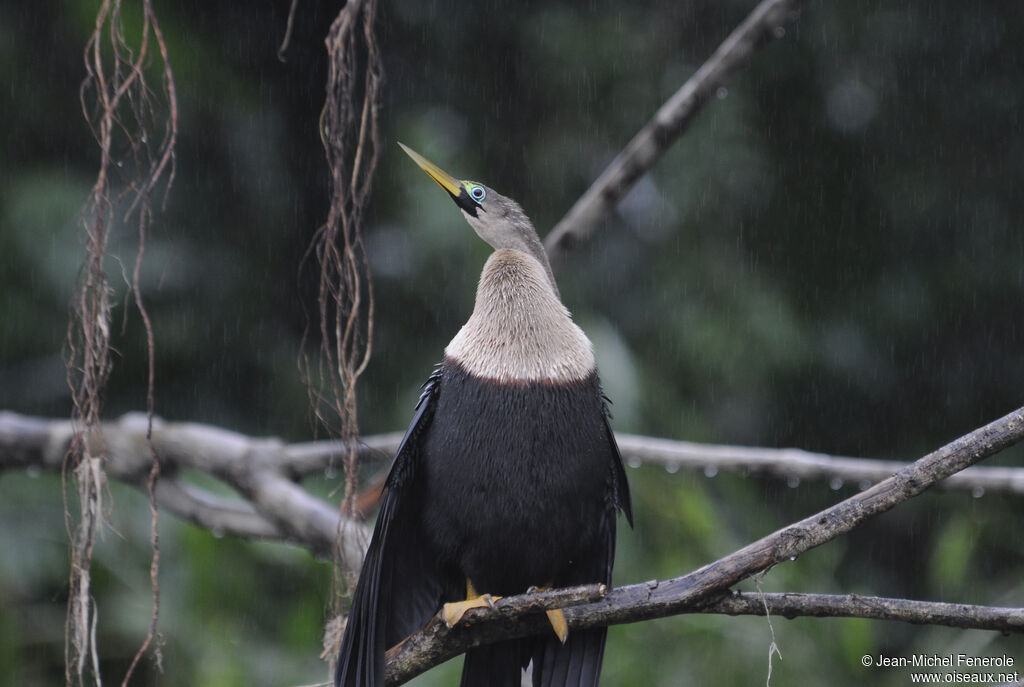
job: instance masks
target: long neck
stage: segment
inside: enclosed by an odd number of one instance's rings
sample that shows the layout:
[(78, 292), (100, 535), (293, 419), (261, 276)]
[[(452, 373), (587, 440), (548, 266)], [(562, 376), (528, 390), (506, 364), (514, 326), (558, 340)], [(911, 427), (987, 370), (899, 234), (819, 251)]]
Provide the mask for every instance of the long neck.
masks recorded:
[(532, 231), (528, 236), (526, 249), (529, 253), (543, 268), (556, 298), (560, 299), (560, 295), (548, 257), (543, 245), (540, 240), (535, 231)]
[(574, 324), (568, 311), (560, 301), (547, 264), (520, 250), (503, 249), (495, 252), (488, 260), (480, 277), (474, 311), (470, 319), (446, 348), (446, 355), (476, 376), (506, 382), (546, 381), (565, 382), (584, 379), (594, 372), (595, 364), (590, 341), (578, 326)]

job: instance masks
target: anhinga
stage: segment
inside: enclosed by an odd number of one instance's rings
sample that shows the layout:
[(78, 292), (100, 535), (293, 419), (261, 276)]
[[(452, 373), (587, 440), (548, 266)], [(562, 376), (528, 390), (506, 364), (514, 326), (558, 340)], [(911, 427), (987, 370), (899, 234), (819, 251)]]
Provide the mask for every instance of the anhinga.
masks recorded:
[[(353, 599), (335, 676), (336, 687), (383, 687), (385, 650), (422, 626), (443, 607), (450, 624), (456, 622), (466, 608), (487, 603), (494, 597), (522, 593), (533, 587), (549, 588), (611, 581), (617, 511), (622, 511), (631, 525), (631, 505), (627, 482), (597, 374), (591, 343), (562, 303), (545, 251), (529, 219), (515, 202), (476, 182), (457, 180), (404, 145), (403, 150), (452, 197), (475, 232), (495, 249), (482, 270), (472, 316), (445, 349), (443, 361), (426, 383), (411, 424), (397, 452), (386, 483), (386, 490)], [(509, 640), (467, 651), (461, 681), (463, 687), (518, 687), (531, 659), (534, 686), (597, 685), (606, 635), (605, 627), (567, 632), (560, 610), (548, 614), (555, 631), (548, 636)]]

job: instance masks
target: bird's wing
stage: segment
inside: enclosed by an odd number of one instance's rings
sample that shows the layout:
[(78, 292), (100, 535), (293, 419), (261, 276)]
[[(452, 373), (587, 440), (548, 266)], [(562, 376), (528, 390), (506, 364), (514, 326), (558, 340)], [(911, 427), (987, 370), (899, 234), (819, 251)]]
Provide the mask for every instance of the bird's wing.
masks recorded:
[(611, 493), (615, 507), (623, 512), (629, 525), (633, 527), (631, 497), (629, 487), (621, 455), (610, 422), (611, 416), (607, 397), (603, 397), (603, 406), (604, 424), (607, 438), (613, 454), (612, 458)]
[(353, 598), (335, 674), (335, 687), (376, 687), (384, 685), (384, 653), (391, 646), (421, 627), (439, 609), (443, 582), (437, 563), (425, 553), (418, 514), (418, 497), (415, 482), (420, 462), (423, 439), (432, 419), (441, 373), (437, 369), (424, 386), (413, 420), (397, 452), (385, 484), (386, 489)]

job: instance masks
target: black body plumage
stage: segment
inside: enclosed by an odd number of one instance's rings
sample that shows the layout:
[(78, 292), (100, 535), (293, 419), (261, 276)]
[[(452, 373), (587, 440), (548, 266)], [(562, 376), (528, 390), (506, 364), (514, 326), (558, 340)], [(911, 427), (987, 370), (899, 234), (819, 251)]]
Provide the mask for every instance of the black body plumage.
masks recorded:
[(547, 587), (605, 581), (611, 560), (590, 560), (596, 552), (606, 552), (615, 522), (614, 486), (616, 482), (614, 445), (608, 433), (597, 376), (569, 383), (536, 382), (506, 384), (474, 378), (452, 360), (444, 362), (431, 430), (423, 437), (424, 471), (421, 487), (431, 497), (422, 504), (424, 535), (439, 558), (457, 567), (452, 571), (459, 582), (470, 579), (478, 590), (504, 596), (524, 592), (530, 585)]
[[(386, 483), (387, 490), (353, 601), (336, 675), (336, 685), (347, 687), (383, 686), (383, 651), (423, 626), (445, 603), (464, 599), (467, 577), (479, 591), (499, 595), (523, 593), (531, 586), (557, 587), (611, 581), (617, 509), (632, 519), (628, 488), (596, 374), (574, 382), (500, 383), (475, 377), (447, 358), (426, 385), (415, 417), (398, 452)], [(599, 675), (605, 632), (601, 629), (571, 632), (564, 647), (555, 636), (510, 641), (468, 652), (462, 686), (520, 685), (520, 671), (534, 659), (534, 685), (595, 685)]]

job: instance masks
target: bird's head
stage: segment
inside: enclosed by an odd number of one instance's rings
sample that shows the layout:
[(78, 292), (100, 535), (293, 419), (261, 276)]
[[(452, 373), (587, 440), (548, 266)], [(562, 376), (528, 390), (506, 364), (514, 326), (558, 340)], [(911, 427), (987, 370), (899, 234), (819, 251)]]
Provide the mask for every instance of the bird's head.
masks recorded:
[[(403, 150), (437, 183), (447, 192), (463, 213), (468, 223), (483, 240), (496, 249), (513, 249), (523, 251), (541, 258), (543, 250), (534, 227), (518, 203), (477, 182), (456, 179), (436, 165), (403, 144), (399, 143)], [(547, 263), (545, 255), (541, 262)]]

